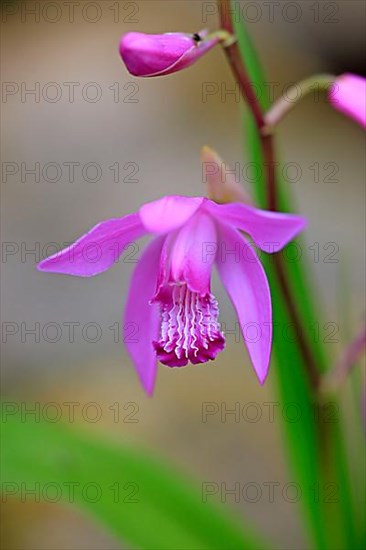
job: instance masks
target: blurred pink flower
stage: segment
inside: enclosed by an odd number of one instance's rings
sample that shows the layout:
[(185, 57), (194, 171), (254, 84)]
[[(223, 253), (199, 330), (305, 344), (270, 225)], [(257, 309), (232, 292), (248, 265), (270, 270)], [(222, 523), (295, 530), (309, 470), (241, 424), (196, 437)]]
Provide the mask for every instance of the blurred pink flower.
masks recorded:
[(219, 42), (219, 36), (207, 37), (207, 31), (201, 31), (200, 33), (194, 34), (176, 33), (154, 34), (147, 34), (135, 32), (131, 32), (122, 36), (119, 49), (122, 58), (128, 70), (132, 75), (142, 77), (147, 77), (167, 75), (185, 68), (189, 66)]
[[(170, 367), (184, 366), (189, 362), (196, 364), (213, 360), (224, 347), (225, 340), (218, 321), (219, 312), (217, 302), (211, 291), (211, 274), (214, 263), (235, 309), (248, 351), (259, 381), (263, 383), (268, 372), (272, 338), (272, 317), (270, 293), (266, 275), (255, 251), (241, 231), (249, 234), (258, 248), (268, 252), (278, 252), (306, 226), (304, 218), (295, 215), (262, 211), (241, 203), (219, 204), (202, 197), (167, 196), (159, 200), (143, 205), (137, 213), (101, 222), (66, 249), (42, 261), (38, 266), (39, 270), (87, 277), (96, 275), (108, 269), (116, 262), (128, 243), (146, 234), (152, 234), (154, 238), (141, 255), (132, 277), (124, 317), (124, 341), (144, 387), (149, 395), (153, 391), (157, 368), (157, 360)], [(257, 338), (245, 338), (249, 324), (256, 327)], [(91, 248), (98, 252), (91, 261), (86, 254)], [(134, 326), (137, 338), (131, 338), (131, 330)]]
[(333, 107), (357, 121), (361, 126), (366, 127), (366, 79), (357, 75), (349, 74), (343, 74), (336, 79), (333, 86), (331, 86), (328, 96)]

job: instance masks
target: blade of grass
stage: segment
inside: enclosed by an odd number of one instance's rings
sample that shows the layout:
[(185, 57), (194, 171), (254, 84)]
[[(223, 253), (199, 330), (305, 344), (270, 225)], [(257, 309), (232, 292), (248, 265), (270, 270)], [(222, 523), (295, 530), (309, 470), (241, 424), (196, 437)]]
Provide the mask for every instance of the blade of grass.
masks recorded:
[[(255, 536), (228, 513), (227, 509), (203, 501), (201, 493), (192, 483), (169, 465), (150, 456), (145, 452), (95, 438), (90, 434), (78, 432), (60, 424), (51, 424), (44, 421), (37, 422), (31, 419), (24, 422), (19, 414), (8, 416), (2, 426), (3, 451), (2, 462), (2, 489), (22, 485), (33, 487), (37, 482), (42, 488), (51, 483), (62, 489), (62, 497), (65, 502), (74, 502), (111, 530), (113, 534), (137, 548), (169, 550), (176, 549), (239, 549), (257, 550), (267, 546), (260, 538)], [(70, 484), (74, 484), (74, 498), (70, 499)]]
[[(278, 328), (289, 326), (291, 319), (284, 305), (279, 283), (268, 259), (265, 263), (270, 283), (273, 302), (274, 316), (274, 348), (276, 358), (277, 383), (282, 404), (294, 403), (299, 405), (303, 417), (300, 424), (287, 422), (285, 429), (287, 445), (293, 471), (305, 491), (303, 501), (304, 509), (316, 548), (355, 547), (356, 539), (353, 523), (352, 508), (347, 471), (347, 465), (340, 425), (327, 430), (328, 459), (325, 465), (321, 456), (324, 450), (323, 432), (313, 413), (313, 408), (315, 397), (309, 383), (304, 360), (296, 345), (286, 341)], [(290, 283), (293, 296), (296, 296), (297, 307), (304, 328), (309, 330), (320, 320), (315, 307), (315, 298), (310, 286), (307, 274), (309, 270), (297, 262), (286, 264), (286, 275)], [(234, 25), (239, 44), (241, 55), (252, 82), (256, 84), (257, 89), (262, 91), (260, 101), (262, 108), (267, 109), (269, 105), (263, 74), (250, 39), (242, 22), (236, 21)], [(243, 120), (247, 150), (250, 161), (263, 168), (263, 160), (258, 129), (252, 114), (246, 108)], [(324, 502), (324, 496), (317, 499), (311, 491), (315, 484), (319, 484), (324, 492), (330, 476), (339, 489), (340, 498), (337, 503)], [(278, 181), (278, 208), (283, 211), (293, 211), (290, 191), (282, 181)], [(323, 373), (328, 367), (323, 343), (319, 340), (308, 340), (317, 360), (319, 372)], [(255, 182), (253, 191), (259, 206), (266, 208), (267, 192), (264, 177), (265, 172), (262, 168), (262, 176)], [(337, 522), (339, 529), (332, 529), (333, 520)], [(332, 518), (331, 525), (326, 521)]]

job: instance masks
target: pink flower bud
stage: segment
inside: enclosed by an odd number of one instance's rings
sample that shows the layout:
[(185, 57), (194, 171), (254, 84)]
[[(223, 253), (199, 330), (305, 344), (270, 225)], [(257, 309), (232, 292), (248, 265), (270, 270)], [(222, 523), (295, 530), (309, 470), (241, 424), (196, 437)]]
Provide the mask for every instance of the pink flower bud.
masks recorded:
[(135, 76), (146, 77), (166, 75), (183, 69), (191, 65), (200, 57), (219, 42), (219, 36), (207, 37), (207, 31), (201, 31), (200, 33), (194, 34), (177, 33), (153, 34), (147, 34), (134, 32), (128, 33), (122, 36), (119, 49), (122, 58), (129, 72)]
[(343, 74), (336, 79), (334, 84), (330, 89), (328, 97), (333, 107), (357, 121), (361, 126), (366, 127), (366, 79), (357, 75), (349, 74)]

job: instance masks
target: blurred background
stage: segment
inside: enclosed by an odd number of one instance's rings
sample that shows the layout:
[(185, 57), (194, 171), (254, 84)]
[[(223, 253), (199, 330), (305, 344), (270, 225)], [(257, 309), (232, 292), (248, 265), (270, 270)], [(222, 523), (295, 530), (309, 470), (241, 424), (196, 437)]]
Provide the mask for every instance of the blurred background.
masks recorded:
[[(277, 482), (282, 486), (292, 481), (281, 447), (280, 412), (271, 423), (264, 403), (276, 401), (273, 370), (263, 388), (256, 382), (244, 346), (235, 330), (235, 317), (219, 284), (214, 289), (228, 333), (226, 349), (214, 363), (172, 370), (160, 366), (154, 399), (146, 399), (121, 341), (116, 338), (131, 274), (142, 243), (127, 252), (117, 266), (98, 277), (85, 280), (36, 272), (35, 263), (85, 232), (98, 221), (135, 211), (141, 203), (168, 194), (200, 195), (205, 193), (199, 156), (202, 144), (213, 146), (228, 164), (241, 170), (248, 188), (239, 113), (239, 99), (223, 53), (218, 47), (186, 71), (158, 79), (136, 79), (128, 74), (118, 55), (119, 37), (128, 30), (155, 33), (178, 31), (191, 32), (219, 26), (214, 2), (165, 0), (79, 2), (73, 12), (62, 2), (2, 2), (1, 74), (2, 240), (2, 388), (4, 400), (67, 403), (97, 403), (103, 415), (94, 423), (77, 413), (77, 420), (86, 429), (109, 434), (118, 441), (136, 442), (173, 461), (198, 481), (233, 484)], [(328, 344), (335, 362), (342, 346), (361, 325), (364, 315), (364, 135), (356, 124), (332, 110), (323, 97), (309, 96), (288, 116), (279, 129), (279, 150), (299, 210), (310, 219), (303, 256), (310, 264), (327, 316), (319, 322), (321, 338), (325, 322), (336, 323), (336, 342)], [(271, 12), (267, 2), (238, 2), (276, 97), (289, 85), (315, 73), (363, 72), (365, 3), (357, 0), (312, 3), (305, 1), (281, 2)], [(121, 545), (79, 511), (56, 504), (21, 503), (15, 500), (2, 505), (3, 522), (2, 547), (8, 549), (117, 549)], [(294, 549), (306, 547), (298, 515), (298, 505), (280, 497), (271, 502), (265, 490), (257, 503), (228, 497), (228, 504), (271, 538), (275, 547)], [(244, 412), (238, 422), (233, 414), (223, 422), (219, 413), (202, 422), (202, 408), (206, 402), (217, 402), (220, 411), (237, 407)], [(136, 423), (114, 422), (113, 404), (134, 404)], [(247, 405), (256, 402), (262, 414), (255, 423)]]

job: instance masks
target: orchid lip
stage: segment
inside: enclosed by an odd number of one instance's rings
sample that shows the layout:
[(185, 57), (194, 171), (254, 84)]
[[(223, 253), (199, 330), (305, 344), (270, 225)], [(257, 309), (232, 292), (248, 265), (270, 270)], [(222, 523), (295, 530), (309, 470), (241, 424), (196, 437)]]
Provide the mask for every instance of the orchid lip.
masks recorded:
[(218, 317), (219, 312), (217, 302), (212, 294), (204, 298), (193, 292), (185, 284), (173, 285), (169, 299), (160, 303), (161, 309), (161, 327), (160, 338), (153, 343), (159, 361), (163, 364), (170, 367), (177, 367), (186, 366), (189, 362), (193, 364), (203, 363), (215, 359), (217, 355), (225, 347), (225, 337), (219, 328)]

